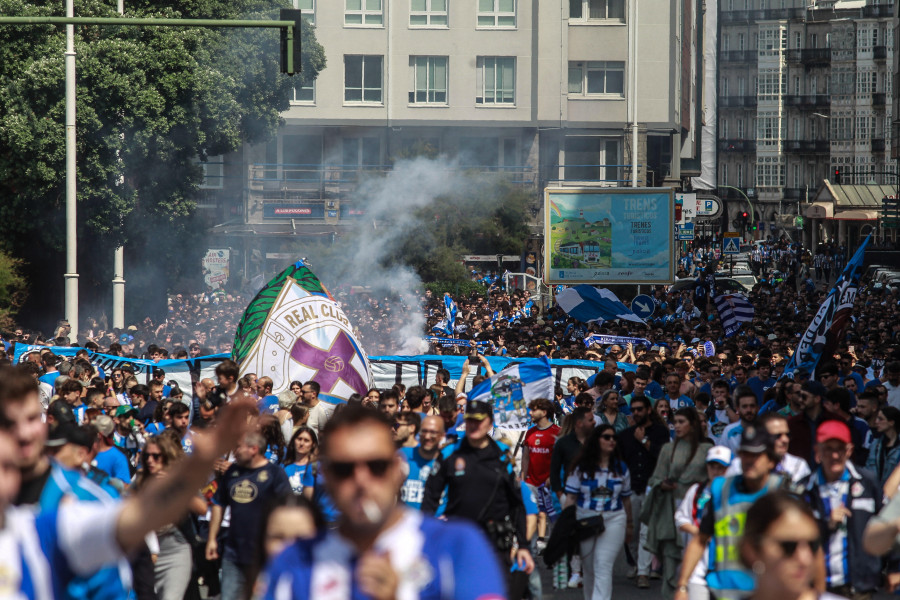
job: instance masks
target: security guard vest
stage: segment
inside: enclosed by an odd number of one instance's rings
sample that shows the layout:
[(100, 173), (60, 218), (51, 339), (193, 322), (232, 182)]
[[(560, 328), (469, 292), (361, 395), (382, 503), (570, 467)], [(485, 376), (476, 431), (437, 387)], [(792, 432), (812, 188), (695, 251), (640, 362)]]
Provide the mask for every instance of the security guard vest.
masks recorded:
[(783, 476), (770, 474), (768, 481), (758, 492), (750, 493), (741, 490), (742, 475), (716, 478), (710, 486), (710, 499), (705, 508), (713, 511), (714, 532), (710, 542), (707, 581), (710, 589), (718, 600), (738, 600), (744, 597), (755, 588), (755, 582), (752, 574), (741, 564), (739, 547), (744, 531), (747, 511), (757, 499), (769, 492), (777, 489), (783, 484)]

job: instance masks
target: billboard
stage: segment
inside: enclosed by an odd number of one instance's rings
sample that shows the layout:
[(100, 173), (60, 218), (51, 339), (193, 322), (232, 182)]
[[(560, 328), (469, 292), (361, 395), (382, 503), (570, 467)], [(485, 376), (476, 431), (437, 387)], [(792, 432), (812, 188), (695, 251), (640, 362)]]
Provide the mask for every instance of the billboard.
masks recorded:
[(674, 192), (668, 188), (547, 188), (545, 192), (545, 284), (670, 283), (674, 281)]
[(230, 249), (209, 249), (202, 260), (202, 273), (204, 277), (205, 285), (214, 289), (219, 289), (224, 287), (227, 283), (229, 277), (230, 255)]

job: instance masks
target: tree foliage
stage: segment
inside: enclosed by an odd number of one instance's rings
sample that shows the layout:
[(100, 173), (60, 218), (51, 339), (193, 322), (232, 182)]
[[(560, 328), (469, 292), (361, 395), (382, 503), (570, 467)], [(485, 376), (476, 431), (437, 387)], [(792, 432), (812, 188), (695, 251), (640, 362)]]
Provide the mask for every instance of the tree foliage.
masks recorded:
[[(79, 263), (84, 291), (111, 279), (111, 255), (114, 247), (127, 243), (129, 268), (162, 262), (173, 280), (185, 263), (193, 269), (203, 248), (190, 242), (202, 238), (193, 217), (202, 171), (197, 160), (237, 150), (243, 142), (260, 143), (273, 137), (294, 86), (315, 78), (325, 65), (324, 51), (316, 41), (313, 27), (305, 26), (302, 35), (303, 73), (292, 78), (279, 73), (279, 33), (273, 29), (80, 26), (76, 28)], [(0, 198), (0, 237), (6, 250), (27, 260), (29, 280), (49, 296), (46, 308), (59, 310), (64, 246), (65, 163), (64, 26), (0, 26)], [(279, 8), (290, 7), (286, 0), (125, 0), (126, 17), (277, 19)], [(56, 16), (65, 14), (63, 1), (0, 0), (0, 14), (20, 16)], [(76, 0), (75, 11), (79, 17), (116, 17), (115, 2), (104, 0)], [(156, 283), (165, 292), (165, 280)]]

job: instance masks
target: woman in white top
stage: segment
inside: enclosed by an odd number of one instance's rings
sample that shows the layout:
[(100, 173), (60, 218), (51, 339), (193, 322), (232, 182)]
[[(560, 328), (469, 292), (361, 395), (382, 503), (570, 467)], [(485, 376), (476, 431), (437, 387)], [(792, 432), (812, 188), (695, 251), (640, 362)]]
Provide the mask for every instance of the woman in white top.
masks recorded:
[(581, 518), (603, 514), (605, 530), (602, 534), (590, 537), (580, 542), (580, 546), (584, 575), (584, 600), (609, 600), (612, 595), (612, 569), (624, 541), (630, 541), (632, 533), (630, 474), (624, 462), (620, 461), (614, 429), (611, 425), (604, 424), (597, 427), (586, 440), (580, 457), (576, 460), (574, 470), (565, 483), (565, 507), (576, 504), (576, 517)]

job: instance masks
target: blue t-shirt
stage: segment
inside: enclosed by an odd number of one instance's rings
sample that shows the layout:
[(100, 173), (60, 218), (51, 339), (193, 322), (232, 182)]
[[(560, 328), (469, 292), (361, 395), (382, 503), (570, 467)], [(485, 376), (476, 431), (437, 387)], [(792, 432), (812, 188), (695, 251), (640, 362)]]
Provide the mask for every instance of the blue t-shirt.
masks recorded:
[(268, 395), (258, 400), (258, 406), (261, 414), (273, 414), (279, 410), (279, 401), (277, 395)]
[(130, 484), (131, 476), (128, 459), (125, 454), (118, 448), (109, 448), (108, 450), (98, 453), (94, 461), (94, 466), (108, 474), (110, 478), (120, 480), (126, 484)]
[[(393, 569), (398, 575), (398, 597), (415, 597), (421, 600), (493, 600), (506, 597), (505, 580), (494, 552), (482, 532), (474, 525), (464, 521), (442, 522), (407, 508), (400, 520), (377, 538), (372, 551), (389, 552)], [(262, 580), (268, 583), (261, 597), (267, 600), (277, 600), (281, 598), (364, 599), (356, 577), (357, 554), (354, 548), (335, 531), (325, 531), (312, 540), (298, 540), (271, 561)]]
[(763, 399), (765, 392), (776, 384), (776, 380), (771, 377), (765, 380), (762, 380), (758, 377), (753, 377), (747, 380), (747, 384), (754, 392), (756, 394), (759, 405), (763, 405)]
[(432, 459), (426, 459), (421, 456), (418, 447), (403, 447), (399, 451), (409, 467), (409, 474), (400, 491), (401, 501), (412, 508), (420, 509), (424, 495), (425, 484), (432, 471), (436, 459), (439, 453)]
[(290, 464), (283, 467), (287, 475), (294, 494), (301, 494), (306, 487), (313, 487), (315, 484), (313, 463), (309, 463), (305, 465)]

